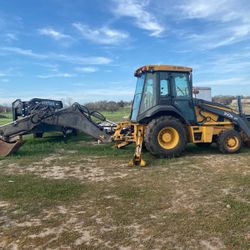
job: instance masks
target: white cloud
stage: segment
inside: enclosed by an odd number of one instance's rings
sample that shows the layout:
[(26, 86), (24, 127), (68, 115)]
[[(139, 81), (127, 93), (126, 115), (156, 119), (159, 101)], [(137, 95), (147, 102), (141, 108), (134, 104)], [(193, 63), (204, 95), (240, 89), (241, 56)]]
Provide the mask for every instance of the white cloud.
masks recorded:
[(198, 34), (193, 33), (184, 35), (186, 39), (197, 43), (199, 48), (200, 47), (206, 49), (212, 49), (221, 47), (237, 43), (246, 40), (250, 39), (250, 23), (245, 25), (239, 24), (232, 24), (228, 25), (220, 24), (214, 25), (212, 30), (207, 30)]
[(187, 34), (184, 35), (192, 41), (197, 42), (204, 48), (208, 49), (221, 47), (237, 43), (245, 40), (250, 39), (250, 21), (249, 8), (250, 6), (249, 1), (242, 0), (240, 4), (237, 0), (220, 0), (222, 1), (212, 0), (208, 1), (204, 0), (191, 0), (184, 4), (183, 3), (176, 8), (180, 10), (180, 14), (178, 18), (183, 20), (190, 19), (200, 19), (206, 22), (199, 30), (199, 34), (195, 33)]
[(135, 23), (136, 26), (144, 30), (151, 31), (150, 35), (156, 37), (158, 37), (162, 35), (162, 34), (165, 30), (164, 26), (161, 25), (157, 19), (153, 14), (146, 10), (146, 8), (149, 4), (149, 1), (141, 0), (129, 0), (125, 1), (119, 0), (113, 0), (113, 1), (116, 5), (113, 11), (117, 16), (122, 17), (130, 17), (134, 19)]
[(104, 65), (108, 64), (112, 61), (110, 58), (104, 57), (84, 57), (61, 54), (59, 54), (57, 55), (53, 54), (49, 56), (51, 59), (55, 58), (53, 59), (69, 62), (75, 64), (92, 65)]
[(77, 83), (72, 83), (72, 86), (77, 87), (87, 87), (89, 86), (85, 83), (79, 82), (75, 82)]
[(182, 11), (183, 17), (193, 19), (200, 19), (205, 18), (214, 17), (218, 15), (218, 13), (223, 12), (224, 7), (227, 1), (228, 0), (219, 0), (221, 1), (213, 0), (208, 1), (200, 0), (192, 0), (187, 3), (186, 2), (182, 5), (179, 6), (180, 10)]
[(23, 28), (23, 19), (21, 17), (13, 15), (8, 14), (8, 11), (1, 11), (0, 16), (0, 26), (1, 32), (2, 34), (7, 33), (12, 33), (18, 30)]
[[(243, 49), (243, 50), (232, 53), (228, 52), (221, 54), (216, 54), (208, 58), (201, 64), (199, 64), (199, 70), (196, 66), (196, 74), (194, 75), (202, 75), (206, 74), (213, 75), (218, 75), (218, 74), (226, 76), (227, 75), (234, 76), (247, 76), (248, 72), (247, 68), (250, 68), (250, 63), (249, 59), (250, 55), (250, 52)], [(250, 85), (250, 81), (248, 81), (249, 83)]]
[(64, 34), (51, 28), (41, 28), (43, 29), (39, 29), (38, 32), (42, 35), (47, 36), (57, 41), (59, 40), (66, 39), (72, 39), (71, 36)]
[(75, 68), (75, 71), (85, 73), (93, 73), (97, 71), (98, 69), (95, 67), (79, 67)]
[(0, 48), (1, 51), (13, 54), (17, 54), (19, 55), (26, 56), (39, 59), (44, 59), (47, 57), (43, 54), (39, 54), (35, 53), (31, 50), (28, 50), (16, 47), (4, 47)]
[(93, 57), (84, 57), (64, 54), (46, 53), (36, 53), (31, 50), (28, 50), (16, 47), (2, 47), (0, 50), (1, 51), (8, 54), (15, 54), (19, 55), (33, 58), (37, 59), (55, 61), (62, 61), (74, 64), (91, 65), (104, 65), (108, 64), (113, 60), (111, 59), (106, 57), (96, 56), (98, 57), (91, 56)]
[(179, 4), (177, 8), (181, 11), (181, 18), (190, 19), (208, 19), (211, 21), (219, 21), (225, 23), (235, 21), (239, 21), (242, 23), (247, 23), (250, 21), (249, 10), (250, 5), (248, 0), (241, 0), (240, 2), (236, 0), (219, 0), (221, 1), (213, 0), (208, 1), (204, 0), (190, 0), (183, 4), (183, 2)]
[(10, 80), (6, 79), (10, 77), (17, 76), (18, 74), (18, 72), (16, 68), (8, 67), (10, 68), (6, 68), (0, 71), (0, 77), (2, 81), (2, 82), (6, 82)]
[(17, 33), (6, 33), (5, 36), (6, 40), (9, 41), (13, 41), (18, 40), (17, 35)]
[(2, 81), (0, 82), (5, 82), (6, 83), (10, 81), (9, 79), (4, 78), (0, 80)]
[(45, 79), (52, 78), (68, 78), (75, 77), (75, 76), (74, 74), (64, 73), (59, 73), (55, 74), (43, 75), (39, 75), (36, 77)]
[(53, 72), (58, 72), (59, 66), (58, 64), (49, 63), (43, 62), (34, 62), (33, 64), (47, 69)]
[[(121, 87), (105, 88), (92, 88), (88, 86), (88, 88), (82, 88), (81, 92), (81, 88), (79, 88), (80, 85), (74, 85), (76, 89), (72, 89), (72, 91), (60, 91), (53, 93), (54, 97), (58, 98), (63, 97), (61, 96), (71, 98), (78, 102), (85, 103), (90, 101), (105, 100), (130, 100), (133, 98), (134, 90), (133, 88), (125, 89)], [(122, 86), (125, 84), (123, 83), (119, 83), (118, 86)], [(80, 86), (84, 86), (84, 84), (83, 84)]]
[(122, 42), (128, 38), (129, 37), (128, 33), (121, 31), (113, 29), (106, 27), (102, 27), (98, 29), (94, 29), (84, 24), (80, 23), (73, 23), (72, 25), (79, 31), (84, 38), (99, 44), (110, 45), (118, 44)]

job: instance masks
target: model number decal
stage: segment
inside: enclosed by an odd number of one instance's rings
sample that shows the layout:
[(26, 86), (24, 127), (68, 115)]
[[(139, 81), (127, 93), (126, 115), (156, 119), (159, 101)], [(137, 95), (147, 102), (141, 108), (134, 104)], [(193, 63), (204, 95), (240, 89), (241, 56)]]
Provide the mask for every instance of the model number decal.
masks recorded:
[(224, 116), (228, 117), (229, 119), (236, 120), (237, 122), (238, 118), (233, 116), (231, 113), (227, 112), (224, 111)]

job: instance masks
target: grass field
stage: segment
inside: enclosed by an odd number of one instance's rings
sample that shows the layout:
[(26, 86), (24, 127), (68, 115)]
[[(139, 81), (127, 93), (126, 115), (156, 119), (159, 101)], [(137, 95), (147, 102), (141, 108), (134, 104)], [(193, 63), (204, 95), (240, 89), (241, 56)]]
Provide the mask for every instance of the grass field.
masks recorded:
[[(146, 168), (131, 168), (127, 166), (128, 160), (132, 157), (134, 149), (133, 145), (123, 149), (118, 150), (109, 145), (99, 145), (90, 137), (82, 134), (77, 137), (69, 137), (65, 139), (58, 134), (47, 135), (42, 139), (34, 139), (28, 135), (27, 141), (21, 149), (9, 158), (0, 158), (0, 249), (44, 249), (48, 248), (73, 249), (250, 249), (250, 149), (244, 148), (240, 154), (234, 155), (223, 155), (219, 153), (215, 145), (209, 148), (198, 148), (189, 144), (183, 157), (172, 159), (156, 159), (147, 152), (143, 152), (143, 156), (148, 164)], [(114, 113), (106, 113), (108, 118), (117, 121), (128, 114), (128, 109)], [(9, 119), (2, 119), (0, 123), (4, 123)]]
[(0, 118), (0, 125), (3, 125), (12, 121), (12, 114), (10, 113), (3, 113), (5, 114), (0, 114), (4, 117), (6, 118)]

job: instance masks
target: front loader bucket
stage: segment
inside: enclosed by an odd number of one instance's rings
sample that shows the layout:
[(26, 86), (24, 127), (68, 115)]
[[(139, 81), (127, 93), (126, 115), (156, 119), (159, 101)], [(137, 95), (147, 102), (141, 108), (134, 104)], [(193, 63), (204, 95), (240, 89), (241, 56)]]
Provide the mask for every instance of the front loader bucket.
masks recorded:
[(10, 143), (0, 140), (0, 156), (4, 157), (10, 155), (10, 154), (15, 152), (21, 147), (24, 142), (21, 140), (17, 140), (16, 142), (12, 142)]

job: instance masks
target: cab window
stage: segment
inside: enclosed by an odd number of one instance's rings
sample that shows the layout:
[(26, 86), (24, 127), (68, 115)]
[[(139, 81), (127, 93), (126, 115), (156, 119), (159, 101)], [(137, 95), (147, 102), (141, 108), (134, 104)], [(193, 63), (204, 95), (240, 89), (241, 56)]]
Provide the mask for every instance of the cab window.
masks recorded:
[(175, 93), (174, 93), (176, 97), (191, 97), (190, 92), (189, 83), (189, 79), (188, 74), (182, 73), (175, 73), (177, 74), (173, 74), (173, 78), (174, 90)]
[(143, 95), (141, 106), (140, 113), (142, 113), (152, 107), (156, 105), (156, 73), (147, 73), (146, 78)]
[(164, 72), (161, 72), (160, 75), (160, 96), (163, 97), (167, 97), (169, 94), (169, 80), (168, 73)]
[(143, 74), (139, 76), (138, 75), (137, 80), (136, 89), (134, 98), (132, 107), (131, 118), (132, 121), (136, 121), (138, 114), (141, 100), (142, 94), (144, 83), (145, 78), (145, 74)]

